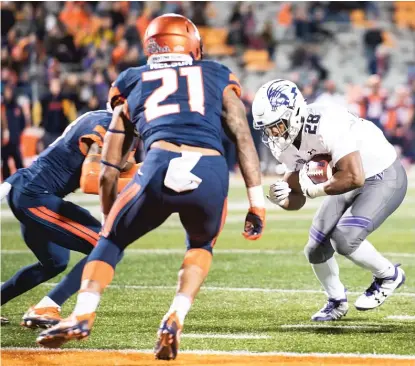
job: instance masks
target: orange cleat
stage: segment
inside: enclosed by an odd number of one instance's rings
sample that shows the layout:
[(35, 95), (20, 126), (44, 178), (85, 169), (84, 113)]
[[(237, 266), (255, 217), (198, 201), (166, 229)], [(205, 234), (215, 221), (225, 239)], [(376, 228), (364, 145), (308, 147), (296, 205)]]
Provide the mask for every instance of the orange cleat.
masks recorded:
[(180, 337), (182, 330), (182, 326), (177, 316), (176, 312), (174, 312), (165, 316), (162, 321), (157, 335), (158, 337), (154, 351), (156, 359), (165, 360), (174, 360), (177, 356), (180, 341)]
[(60, 307), (50, 307), (36, 308), (32, 305), (23, 316), (22, 319), (21, 326), (29, 328), (49, 328), (55, 325), (61, 321), (60, 311)]
[(86, 339), (90, 334), (96, 315), (95, 313), (91, 313), (80, 316), (71, 315), (71, 316), (61, 321), (53, 327), (42, 332), (35, 341), (40, 345), (49, 348), (58, 348), (65, 343), (71, 340), (77, 340)]

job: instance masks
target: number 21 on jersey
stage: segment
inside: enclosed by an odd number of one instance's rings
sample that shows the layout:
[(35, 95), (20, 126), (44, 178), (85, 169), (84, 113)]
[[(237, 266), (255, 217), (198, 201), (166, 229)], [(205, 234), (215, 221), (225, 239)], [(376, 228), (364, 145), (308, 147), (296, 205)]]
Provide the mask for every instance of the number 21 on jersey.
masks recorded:
[(203, 115), (205, 114), (203, 80), (202, 71), (200, 66), (190, 66), (188, 67), (181, 67), (177, 70), (171, 68), (144, 72), (142, 75), (142, 82), (160, 80), (161, 78), (162, 83), (160, 87), (154, 90), (152, 94), (147, 99), (144, 105), (145, 109), (145, 115), (147, 122), (166, 115), (180, 113), (180, 104), (174, 103), (159, 105), (178, 90), (179, 84), (179, 77), (186, 77), (187, 81), (187, 88), (189, 104), (191, 112), (197, 112)]

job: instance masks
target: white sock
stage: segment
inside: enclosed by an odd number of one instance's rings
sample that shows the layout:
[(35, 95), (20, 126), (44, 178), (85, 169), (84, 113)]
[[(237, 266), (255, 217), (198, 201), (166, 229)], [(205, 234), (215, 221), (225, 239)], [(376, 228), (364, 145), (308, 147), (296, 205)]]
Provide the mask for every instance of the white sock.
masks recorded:
[(101, 295), (99, 293), (95, 292), (82, 292), (78, 294), (77, 301), (73, 314), (77, 316), (81, 315), (88, 314), (95, 312), (99, 304)]
[(312, 267), (316, 276), (320, 282), (322, 286), (326, 292), (329, 298), (337, 300), (345, 299), (345, 290), (344, 286), (341, 282), (339, 276), (339, 268), (338, 264), (334, 256), (324, 263), (316, 264), (312, 264)]
[(36, 309), (48, 307), (57, 307), (60, 311), (60, 306), (50, 298), (47, 296), (46, 296), (35, 306), (35, 310)]
[(172, 303), (168, 312), (169, 313), (176, 311), (176, 313), (178, 317), (181, 324), (182, 325), (184, 324), (184, 320), (191, 307), (192, 303), (191, 299), (186, 295), (179, 293), (177, 293)]
[(382, 256), (370, 242), (365, 239), (358, 248), (351, 254), (346, 257), (352, 261), (359, 266), (372, 272), (375, 277), (379, 278), (383, 278), (393, 276), (395, 272), (395, 267), (389, 260)]

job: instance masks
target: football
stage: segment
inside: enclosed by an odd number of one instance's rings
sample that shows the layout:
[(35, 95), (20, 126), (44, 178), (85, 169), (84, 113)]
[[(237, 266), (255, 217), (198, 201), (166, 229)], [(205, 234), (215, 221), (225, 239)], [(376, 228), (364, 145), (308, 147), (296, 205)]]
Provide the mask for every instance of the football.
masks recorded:
[(325, 154), (323, 155), (317, 155), (312, 158), (307, 164), (307, 174), (314, 184), (317, 184), (325, 182), (330, 179), (333, 173), (331, 164), (330, 163), (332, 159), (330, 155)]

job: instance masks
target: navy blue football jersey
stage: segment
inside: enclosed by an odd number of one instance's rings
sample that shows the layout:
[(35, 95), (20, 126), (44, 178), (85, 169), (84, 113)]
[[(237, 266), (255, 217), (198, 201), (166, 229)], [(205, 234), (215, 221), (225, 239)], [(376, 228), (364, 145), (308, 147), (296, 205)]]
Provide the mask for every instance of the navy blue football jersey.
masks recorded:
[(61, 136), (50, 145), (47, 149), (43, 151), (30, 167), (26, 168), (20, 169), (11, 177), (7, 180), (14, 188), (27, 193), (48, 193), (63, 197), (79, 188), (83, 163), (88, 151), (83, 151), (81, 141), (91, 140), (102, 146), (105, 133), (109, 127), (112, 118), (112, 114), (103, 110), (85, 113), (69, 125)]
[(119, 75), (111, 89), (109, 99), (113, 107), (121, 100), (126, 101), (128, 105), (129, 117), (143, 141), (146, 152), (154, 141), (163, 140), (178, 144), (184, 144), (215, 149), (223, 154), (221, 133), (222, 129), (221, 118), (223, 99), (223, 94), (226, 88), (233, 88), (239, 97), (241, 89), (238, 79), (225, 65), (212, 61), (186, 61), (173, 64), (159, 64), (155, 63), (128, 69)]

